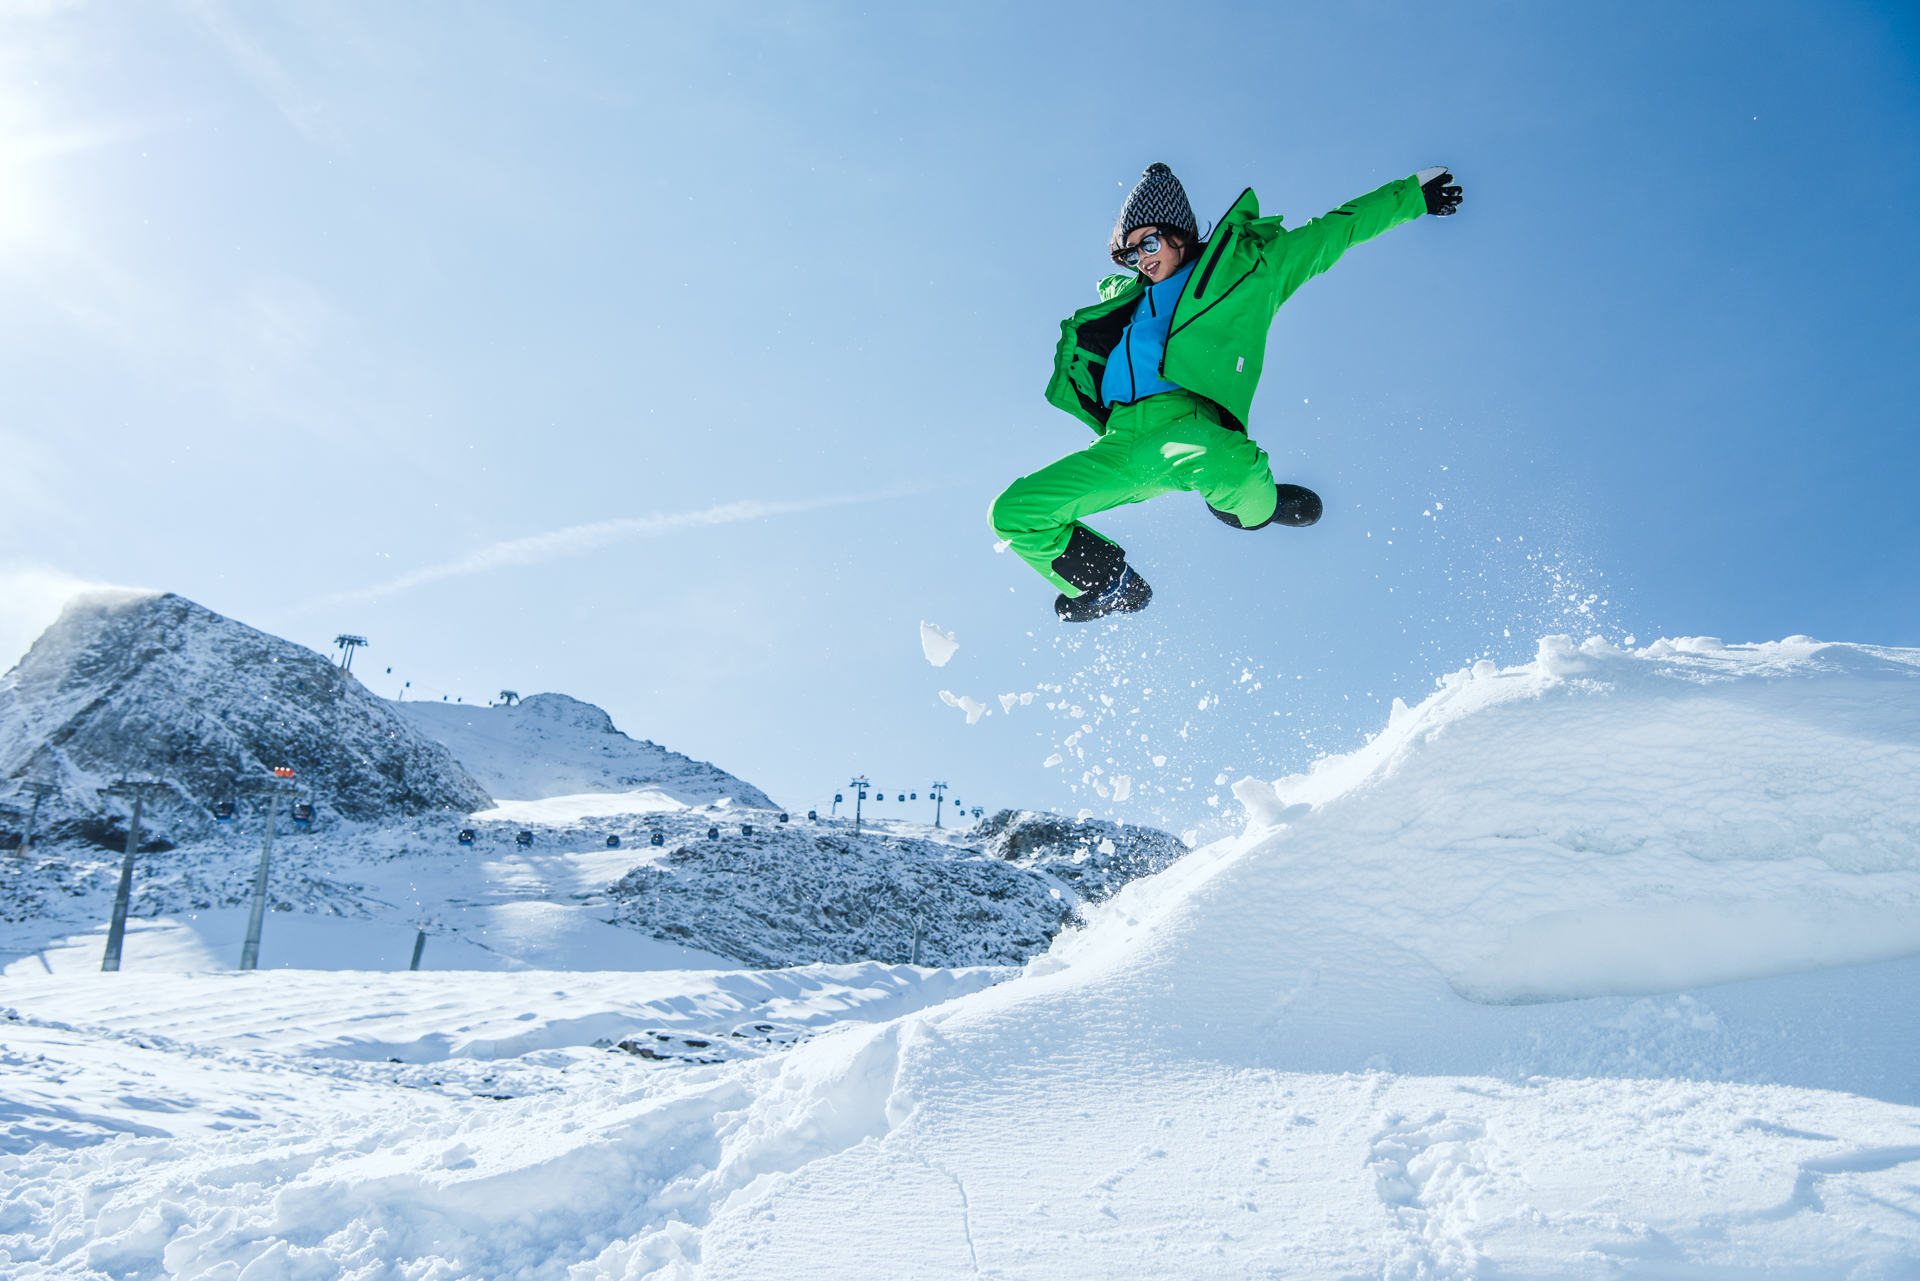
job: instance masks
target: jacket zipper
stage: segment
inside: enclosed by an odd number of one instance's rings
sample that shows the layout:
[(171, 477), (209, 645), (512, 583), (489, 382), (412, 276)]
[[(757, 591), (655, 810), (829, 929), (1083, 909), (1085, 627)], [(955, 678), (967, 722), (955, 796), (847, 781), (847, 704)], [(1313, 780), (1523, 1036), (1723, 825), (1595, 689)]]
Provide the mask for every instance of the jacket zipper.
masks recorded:
[(1211, 260), (1196, 286), (1195, 297), (1197, 302), (1203, 295), (1214, 269), (1225, 255), (1235, 228), (1230, 227), (1224, 232)]
[[(1210, 250), (1211, 256), (1205, 270), (1195, 285), (1194, 295), (1197, 302), (1205, 290), (1215, 268), (1224, 256), (1234, 233), (1239, 228), (1235, 225), (1223, 229), (1216, 245)], [(1257, 263), (1250, 270), (1226, 288), (1214, 304), (1209, 304), (1193, 317), (1184, 322), (1179, 321), (1177, 303), (1173, 316), (1168, 339), (1182, 331), (1202, 314), (1220, 301), (1259, 267)], [(1163, 349), (1161, 365), (1164, 377), (1165, 354)], [(1235, 208), (1241, 202), (1235, 201)]]
[(1252, 275), (1258, 268), (1257, 264), (1227, 286), (1212, 304), (1208, 304), (1169, 333), (1169, 345), (1171, 337), (1182, 331), (1215, 306), (1219, 305), (1241, 283)]

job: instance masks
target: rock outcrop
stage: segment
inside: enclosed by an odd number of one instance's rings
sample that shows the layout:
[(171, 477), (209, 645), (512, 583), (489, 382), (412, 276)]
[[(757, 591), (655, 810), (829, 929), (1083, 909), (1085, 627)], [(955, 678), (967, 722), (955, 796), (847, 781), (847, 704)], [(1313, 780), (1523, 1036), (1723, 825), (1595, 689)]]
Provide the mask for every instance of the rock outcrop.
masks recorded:
[(995, 857), (1059, 878), (1089, 902), (1102, 902), (1130, 881), (1165, 869), (1189, 851), (1176, 836), (1158, 829), (1094, 819), (1073, 819), (1052, 813), (1010, 810), (997, 812), (967, 833), (967, 839)]

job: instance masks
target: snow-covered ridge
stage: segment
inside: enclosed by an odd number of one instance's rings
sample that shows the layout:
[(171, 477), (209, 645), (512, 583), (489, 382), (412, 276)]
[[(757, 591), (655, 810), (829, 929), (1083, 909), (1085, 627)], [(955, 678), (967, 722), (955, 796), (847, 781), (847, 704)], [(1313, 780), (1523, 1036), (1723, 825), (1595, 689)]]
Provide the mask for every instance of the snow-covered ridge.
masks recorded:
[(609, 715), (598, 707), (561, 694), (542, 693), (512, 703), (486, 707), (434, 702), (396, 702), (388, 705), (428, 737), (441, 744), (495, 797), (523, 801), (596, 794), (653, 792), (687, 806), (726, 801), (749, 808), (774, 808), (774, 803), (757, 788), (708, 763), (696, 761), (648, 741), (635, 741), (616, 729)]
[[(1442, 688), (1414, 709), (1396, 701), (1389, 726), (1361, 750), (1319, 761), (1310, 774), (1234, 785), (1250, 813), (1249, 833), (1209, 856), (1275, 866), (1276, 882), (1291, 886), (1294, 921), (1371, 934), (1417, 952), (1477, 1001), (1523, 1001), (1643, 993), (1920, 954), (1920, 652), (1809, 640), (1729, 647), (1713, 637), (1662, 641), (1636, 651), (1548, 636), (1531, 664), (1497, 671), (1490, 661), (1446, 676)], [(1159, 884), (1131, 891), (1148, 898), (1169, 892)]]

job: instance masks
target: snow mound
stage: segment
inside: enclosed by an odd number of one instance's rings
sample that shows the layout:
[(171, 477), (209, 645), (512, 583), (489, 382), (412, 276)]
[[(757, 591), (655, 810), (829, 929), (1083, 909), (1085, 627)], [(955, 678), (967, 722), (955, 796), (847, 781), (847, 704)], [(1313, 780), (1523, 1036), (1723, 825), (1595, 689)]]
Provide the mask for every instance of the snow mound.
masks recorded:
[(432, 702), (397, 702), (388, 705), (428, 737), (441, 744), (496, 797), (527, 801), (599, 793), (658, 792), (683, 805), (701, 805), (724, 799), (752, 808), (774, 808), (773, 802), (757, 788), (716, 767), (646, 741), (635, 741), (616, 729), (609, 715), (597, 706), (557, 693), (542, 693), (505, 705), (484, 707)]
[(1390, 726), (1361, 751), (1320, 761), (1311, 774), (1235, 785), (1251, 822), (1234, 858), (1269, 871), (1266, 901), (1285, 899), (1292, 928), (1367, 934), (1420, 955), (1471, 1000), (1517, 1002), (1649, 993), (1920, 954), (1920, 653), (1805, 640), (1739, 647), (1706, 637), (1659, 642), (1635, 653), (1548, 636), (1531, 665), (1499, 671), (1490, 662), (1452, 674), (1419, 708), (1396, 707)]

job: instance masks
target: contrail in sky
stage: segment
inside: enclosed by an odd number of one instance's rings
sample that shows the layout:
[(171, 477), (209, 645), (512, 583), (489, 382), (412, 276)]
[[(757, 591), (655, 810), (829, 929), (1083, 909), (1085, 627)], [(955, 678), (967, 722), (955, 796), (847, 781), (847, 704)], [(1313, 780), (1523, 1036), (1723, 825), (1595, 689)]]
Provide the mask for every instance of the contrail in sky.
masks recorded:
[(742, 501), (718, 505), (700, 511), (611, 519), (496, 543), (450, 561), (417, 569), (381, 583), (335, 593), (314, 602), (316, 606), (379, 601), (441, 579), (480, 573), (504, 567), (533, 564), (576, 555), (614, 543), (666, 535), (694, 529), (901, 496), (910, 490), (851, 495), (787, 502)]

